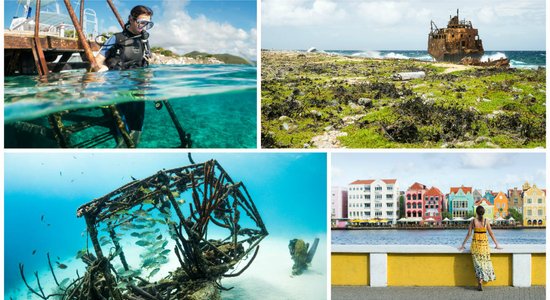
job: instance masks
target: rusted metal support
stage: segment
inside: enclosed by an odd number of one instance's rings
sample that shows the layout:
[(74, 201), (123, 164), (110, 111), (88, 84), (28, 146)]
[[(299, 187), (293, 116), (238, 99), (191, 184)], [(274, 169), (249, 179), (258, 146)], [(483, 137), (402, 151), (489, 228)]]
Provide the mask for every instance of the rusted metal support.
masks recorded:
[(83, 29), (84, 25), (84, 0), (81, 0), (80, 3), (80, 25)]
[(84, 52), (88, 61), (90, 62), (91, 66), (91, 70), (95, 72), (99, 70), (92, 51), (90, 46), (84, 34), (79, 22), (71, 5), (70, 0), (64, 0), (67, 9), (76, 31), (78, 35), (78, 38), (81, 44), (84, 49)]
[(47, 75), (49, 71), (47, 67), (47, 64), (39, 37), (40, 17), (40, 12), (41, 2), (40, 0), (36, 0), (35, 24), (34, 34), (34, 38), (33, 53), (35, 55), (35, 59), (37, 66), (37, 70), (39, 75)]
[(68, 143), (66, 139), (65, 135), (63, 131), (63, 124), (61, 118), (59, 114), (52, 114), (48, 116), (48, 120), (51, 127), (52, 128), (54, 137), (61, 148), (68, 148)]
[(124, 29), (124, 24), (123, 20), (118, 12), (118, 11), (112, 1), (113, 0), (107, 0), (107, 2), (114, 14), (117, 19), (117, 20), (122, 28)]
[(110, 105), (109, 108), (114, 119), (116, 124), (115, 124), (119, 130), (128, 148), (135, 148), (136, 146), (133, 141), (130, 137), (125, 127), (125, 125), (115, 105)]

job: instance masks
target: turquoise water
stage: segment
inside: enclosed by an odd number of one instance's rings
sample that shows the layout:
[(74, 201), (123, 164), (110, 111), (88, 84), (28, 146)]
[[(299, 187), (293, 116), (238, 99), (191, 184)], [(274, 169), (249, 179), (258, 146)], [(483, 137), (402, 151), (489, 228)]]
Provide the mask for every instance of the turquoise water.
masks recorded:
[[(66, 152), (61, 154), (45, 153), (5, 154), (5, 204), (4, 273), (5, 299), (27, 299), (27, 292), (19, 275), (18, 263), (24, 263), (27, 278), (32, 280), (34, 271), (38, 271), (43, 287), (48, 291), (52, 286), (53, 280), (48, 267), (46, 253), (50, 253), (52, 260), (68, 265), (68, 269), (55, 269), (59, 280), (76, 277), (76, 269), (82, 275), (84, 271), (84, 262), (74, 259), (77, 251), (86, 247), (85, 220), (76, 217), (76, 209), (81, 205), (106, 194), (132, 181), (132, 177), (142, 179), (154, 174), (161, 169), (170, 169), (190, 164), (186, 153), (134, 153), (130, 155), (122, 153), (76, 153)], [(326, 153), (245, 153), (223, 154), (194, 153), (193, 158), (197, 163), (212, 159), (216, 159), (236, 183), (242, 181), (250, 194), (270, 234), (260, 245), (258, 257), (242, 275), (233, 279), (222, 280), (222, 285), (237, 288), (228, 294), (229, 299), (248, 299), (258, 287), (253, 280), (242, 281), (246, 278), (266, 278), (261, 287), (271, 289), (273, 298), (304, 299), (303, 294), (323, 292), (322, 296), (305, 298), (325, 299), (326, 288)], [(294, 279), (290, 277), (291, 261), (287, 246), (290, 239), (299, 238), (312, 242), (316, 236), (321, 239), (311, 272)], [(291, 290), (287, 290), (285, 283), (297, 285)], [(310, 288), (321, 283), (322, 287)]]
[[(360, 244), (379, 245), (440, 245), (459, 246), (466, 236), (467, 230), (451, 230), (331, 230), (332, 240), (332, 244), (352, 244), (356, 245)], [(493, 232), (499, 244), (546, 244), (545, 229), (517, 229), (519, 230), (494, 229)]]
[[(485, 62), (489, 59), (493, 60), (501, 58), (508, 58), (510, 61), (510, 66), (514, 68), (529, 68), (531, 69), (546, 66), (546, 51), (516, 51), (500, 50), (498, 51), (485, 51), (485, 55), (480, 59)], [(379, 51), (369, 50), (365, 51), (361, 50), (327, 50), (323, 52), (341, 55), (357, 56), (359, 57), (380, 58), (414, 59), (431, 61), (434, 59), (424, 50), (387, 50)]]
[[(148, 68), (124, 71), (113, 71), (102, 73), (87, 73), (81, 70), (52, 74), (43, 79), (37, 76), (18, 76), (5, 78), (5, 106), (4, 111), (5, 123), (9, 125), (19, 121), (27, 121), (44, 126), (48, 125), (44, 117), (52, 113), (63, 111), (89, 108), (132, 101), (146, 101), (146, 108), (142, 138), (139, 146), (144, 148), (175, 147), (179, 145), (179, 139), (172, 121), (165, 108), (155, 109), (154, 101), (169, 100), (185, 132), (190, 133), (194, 148), (256, 148), (256, 68), (251, 66), (235, 65), (156, 65)], [(17, 139), (11, 135), (7, 127), (6, 147), (26, 147), (24, 138)], [(93, 136), (98, 132), (92, 128), (77, 138), (83, 139)], [(112, 147), (116, 145), (113, 140), (96, 147)], [(40, 147), (34, 144), (29, 147)]]

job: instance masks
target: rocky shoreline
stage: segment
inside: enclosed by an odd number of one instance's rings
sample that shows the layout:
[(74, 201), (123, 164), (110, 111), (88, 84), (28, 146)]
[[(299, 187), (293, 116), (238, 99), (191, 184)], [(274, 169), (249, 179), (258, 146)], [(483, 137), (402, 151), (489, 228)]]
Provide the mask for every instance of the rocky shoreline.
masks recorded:
[[(378, 59), (340, 56), (321, 53), (310, 53), (263, 50), (262, 55), (262, 148), (446, 148), (528, 148), (545, 147), (546, 125), (546, 70), (542, 68), (537, 70), (502, 68), (490, 68), (402, 59)], [(395, 80), (395, 73), (410, 72), (425, 73), (423, 77), (410, 80)]]
[(149, 64), (225, 64), (224, 62), (213, 57), (197, 57), (197, 58), (182, 56), (166, 56), (159, 53), (152, 53), (151, 61), (150, 59)]

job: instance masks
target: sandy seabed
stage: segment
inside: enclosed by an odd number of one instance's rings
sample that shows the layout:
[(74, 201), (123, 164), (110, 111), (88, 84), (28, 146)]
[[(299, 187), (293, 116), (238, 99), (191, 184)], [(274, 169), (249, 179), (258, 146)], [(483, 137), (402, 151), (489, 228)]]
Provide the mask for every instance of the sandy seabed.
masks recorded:
[[(289, 254), (288, 245), (289, 240), (269, 236), (260, 243), (260, 249), (255, 260), (245, 272), (238, 277), (222, 279), (221, 284), (227, 288), (233, 288), (229, 291), (222, 291), (222, 299), (259, 299), (265, 300), (276, 299), (327, 299), (327, 245), (325, 236), (310, 236), (298, 237), (311, 244), (316, 237), (320, 239), (315, 256), (308, 270), (298, 276), (292, 276), (291, 272), (293, 263)], [(68, 266), (65, 270), (56, 268), (55, 273), (59, 282), (67, 278), (76, 279), (76, 269), (82, 277), (85, 272), (85, 264), (80, 260), (73, 257), (60, 261)], [(5, 287), (4, 299), (40, 299), (29, 292), (22, 282), (19, 287), (13, 288)], [(143, 253), (143, 248), (130, 242), (122, 244), (129, 265), (140, 265), (139, 253)], [(45, 260), (45, 269), (39, 270), (40, 282), (46, 293), (54, 291), (55, 283)], [(167, 276), (169, 271), (175, 270), (180, 264), (172, 252), (168, 263), (163, 265), (160, 272), (151, 278), (152, 282)], [(32, 269), (24, 269), (30, 286), (38, 290)], [(116, 263), (114, 268), (118, 269), (120, 265)], [(169, 244), (168, 249), (172, 248), (173, 244)]]

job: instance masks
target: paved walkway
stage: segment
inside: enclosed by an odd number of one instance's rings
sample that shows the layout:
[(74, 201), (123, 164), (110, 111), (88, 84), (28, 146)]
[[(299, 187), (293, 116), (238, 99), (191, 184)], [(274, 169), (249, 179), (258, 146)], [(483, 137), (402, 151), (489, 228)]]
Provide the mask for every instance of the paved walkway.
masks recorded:
[(346, 286), (332, 286), (332, 300), (361, 299), (375, 300), (380, 299), (388, 299), (395, 300), (399, 299), (416, 300), (436, 299), (463, 300), (467, 300), (476, 299), (485, 300), (489, 299), (493, 300), (541, 300), (545, 299), (546, 291), (544, 286), (540, 286), (527, 288), (505, 287), (484, 287), (484, 291), (477, 291), (477, 287), (387, 287), (383, 288)]

